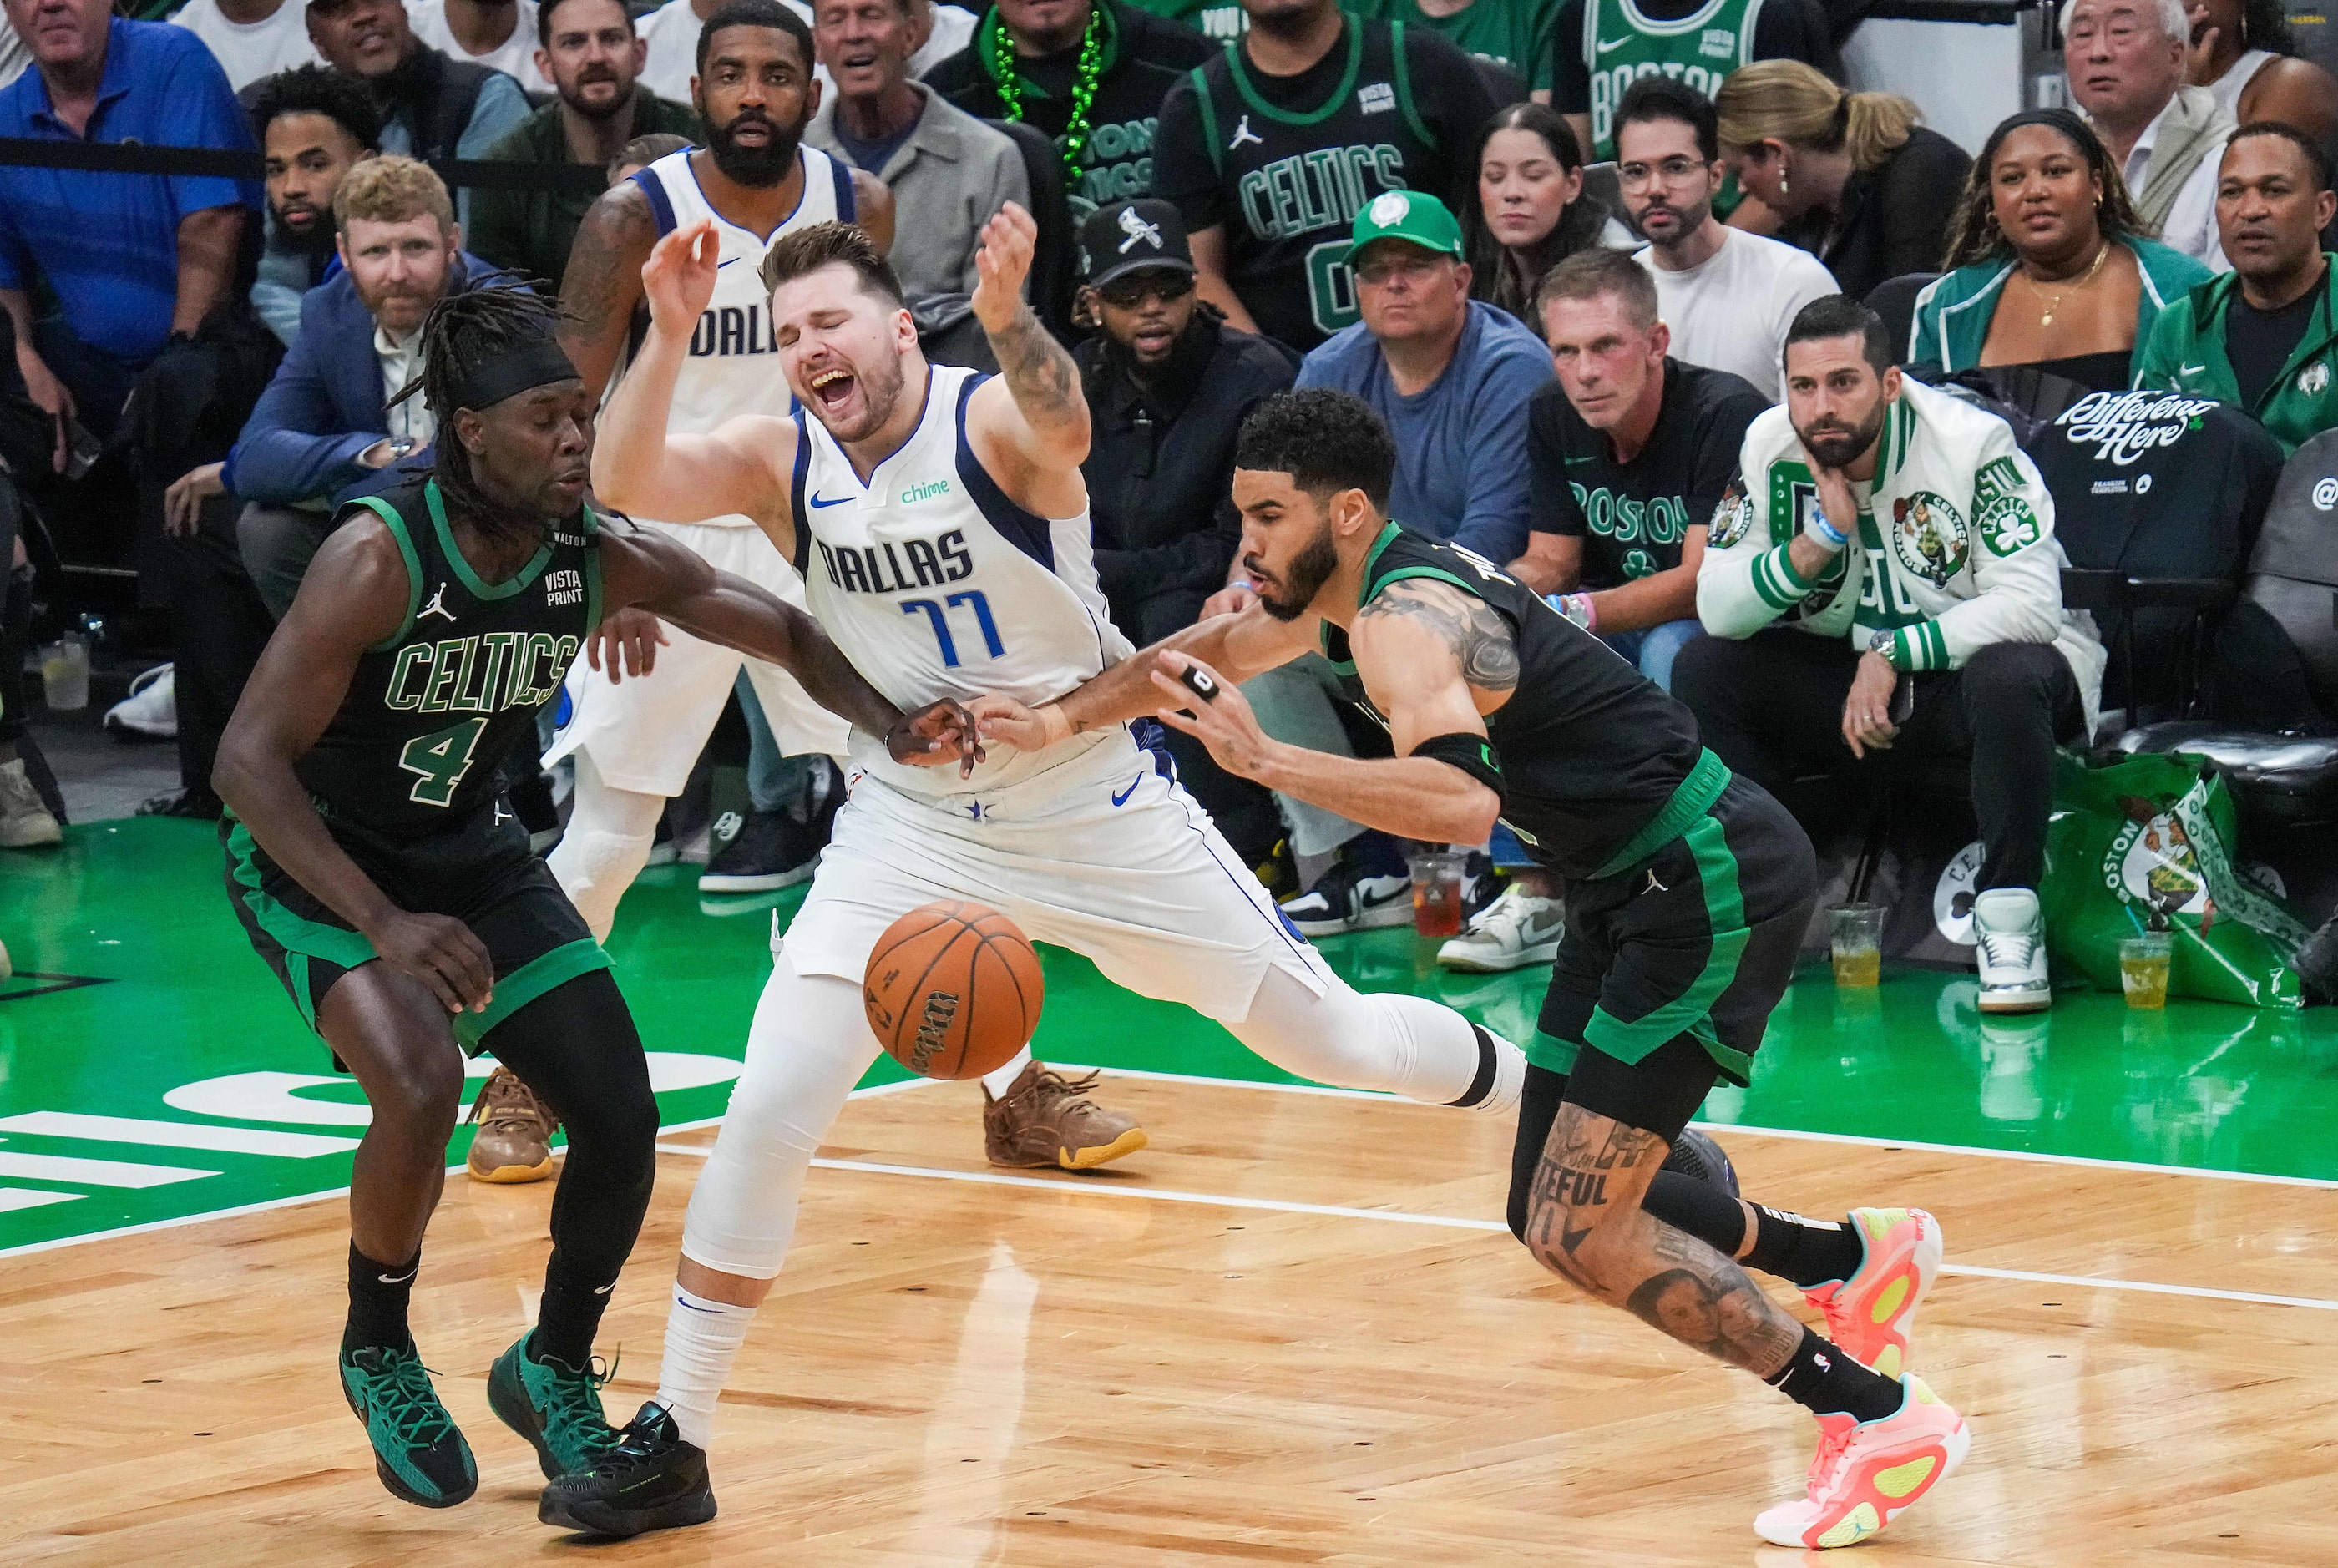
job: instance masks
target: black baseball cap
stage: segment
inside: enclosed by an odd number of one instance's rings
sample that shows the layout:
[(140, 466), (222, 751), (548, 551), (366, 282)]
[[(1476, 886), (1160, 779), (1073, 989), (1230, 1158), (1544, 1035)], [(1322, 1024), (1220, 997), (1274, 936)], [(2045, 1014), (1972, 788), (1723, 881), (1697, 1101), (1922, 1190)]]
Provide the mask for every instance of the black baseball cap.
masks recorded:
[(1099, 287), (1124, 274), (1141, 270), (1166, 269), (1194, 274), (1186, 232), (1175, 206), (1164, 201), (1145, 199), (1102, 205), (1086, 219), (1080, 230), (1081, 270), (1086, 283)]

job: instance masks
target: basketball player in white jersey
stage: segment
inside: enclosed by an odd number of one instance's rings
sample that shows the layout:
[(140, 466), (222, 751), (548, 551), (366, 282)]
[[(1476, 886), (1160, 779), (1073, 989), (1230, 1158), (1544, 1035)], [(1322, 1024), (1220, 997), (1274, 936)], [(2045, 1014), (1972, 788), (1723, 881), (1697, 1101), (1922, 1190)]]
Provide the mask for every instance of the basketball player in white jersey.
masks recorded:
[[(702, 433), (743, 413), (786, 416), (794, 407), (772, 342), (766, 294), (754, 273), (763, 251), (776, 235), (831, 219), (860, 222), (881, 247), (891, 241), (893, 201), (884, 183), (801, 142), (822, 91), (811, 73), (812, 41), (801, 19), (776, 0), (723, 0), (701, 30), (693, 100), (708, 128), (707, 146), (668, 155), (614, 186), (586, 214), (564, 279), (565, 348), (590, 388), (598, 393), (619, 368), (641, 297), (641, 269), (660, 237), (693, 223), (711, 223), (719, 246), (716, 285), (693, 327), (669, 415), (673, 431)], [(681, 791), (744, 666), (783, 752), (842, 756), (846, 730), (781, 670), (673, 630), (650, 677), (618, 684), (581, 660), (567, 690), (566, 715), (545, 762), (575, 754), (578, 779), (572, 820), (549, 865), (597, 939), (607, 939), (620, 899), (646, 861), (664, 799)], [(710, 562), (801, 606), (802, 581), (747, 516), (716, 515), (695, 522), (652, 522)]]
[[(1272, 1063), (1315, 1080), (1503, 1114), (1514, 1112), (1525, 1065), (1518, 1049), (1430, 1001), (1352, 991), (1299, 936), (1166, 767), (1126, 726), (1115, 725), (931, 778), (894, 765), (862, 734), (852, 736), (851, 789), (809, 897), (778, 949), (723, 1127), (691, 1202), (659, 1388), (604, 1463), (547, 1487), (539, 1517), (566, 1527), (617, 1535), (705, 1520), (715, 1511), (703, 1454), (720, 1387), (788, 1249), (805, 1171), (821, 1137), (880, 1048), (864, 1016), (860, 983), (875, 939), (900, 915), (932, 899), (972, 898), (1005, 911), (1031, 936), (1083, 953), (1118, 985), (1203, 1012)], [(818, 226), (781, 238), (763, 262), (781, 362), (802, 407), (794, 418), (742, 417), (708, 435), (669, 434), (667, 402), (716, 271), (711, 229), (683, 229), (660, 242), (643, 275), (653, 319), (638, 360), (603, 413), (594, 471), (594, 491), (617, 507), (662, 516), (724, 510), (751, 516), (806, 573), (810, 609), (865, 679), (897, 703), (998, 691), (1031, 703), (1056, 698), (1129, 653), (1096, 587), (1081, 463), (1089, 444), (1089, 417), (1074, 364), (1021, 299), (1037, 230), (1012, 203), (985, 227), (973, 304), (1004, 373), (995, 377), (926, 363), (891, 270), (867, 236), (849, 225)]]

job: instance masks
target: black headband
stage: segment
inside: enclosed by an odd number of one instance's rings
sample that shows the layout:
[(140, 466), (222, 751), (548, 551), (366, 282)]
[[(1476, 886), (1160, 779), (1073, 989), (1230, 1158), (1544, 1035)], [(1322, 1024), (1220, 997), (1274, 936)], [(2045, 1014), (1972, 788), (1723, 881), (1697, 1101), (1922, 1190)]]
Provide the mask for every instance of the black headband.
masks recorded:
[(449, 397), (454, 408), (482, 410), (507, 398), (551, 383), (579, 378), (579, 373), (554, 338), (547, 335), (534, 340), (503, 348), (476, 363), (457, 363), (450, 377)]

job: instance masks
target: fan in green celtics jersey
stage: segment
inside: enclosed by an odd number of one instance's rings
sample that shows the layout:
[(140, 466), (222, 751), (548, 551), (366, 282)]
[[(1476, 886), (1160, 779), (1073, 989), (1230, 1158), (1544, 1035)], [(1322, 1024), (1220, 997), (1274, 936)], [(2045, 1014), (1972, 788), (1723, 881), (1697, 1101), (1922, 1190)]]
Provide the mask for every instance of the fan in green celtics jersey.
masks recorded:
[(1730, 71), (1758, 59), (1800, 59), (1839, 79), (1842, 69), (1822, 0), (1564, 0), (1557, 13), (1551, 103), (1567, 117), (1593, 162), (1614, 160), (1614, 114), (1628, 87), (1642, 76), (1668, 75), (1710, 99)]
[[(1243, 519), (1241, 563), (1259, 597), (1140, 652), (1037, 711), (991, 695), (971, 704), (986, 737), (1019, 747), (1147, 713), (1201, 740), (1225, 769), (1399, 837), (1469, 845), (1506, 821), (1541, 863), (1570, 879), (1567, 919), (1532, 1048), (1513, 1160), (1509, 1226), (1537, 1260), (1601, 1302), (1630, 1312), (1669, 1338), (1759, 1377), (1812, 1412), (1821, 1430), (1806, 1490), (1758, 1515), (1754, 1531), (1777, 1545), (1837, 1547), (1878, 1533), (1954, 1470), (1970, 1441), (1965, 1422), (1907, 1367), (1913, 1307), (1940, 1266), (1941, 1229), (1920, 1209), (1861, 1209), (1832, 1223), (1747, 1202), (1675, 1162), (1700, 1137), (1685, 1126), (1717, 1081), (1745, 1083), (1816, 903), (1810, 843), (1779, 803), (1703, 748), (1691, 713), (1493, 564), (1404, 528), (1384, 513), (1398, 455), (1387, 430), (1361, 400), (1320, 387), (1264, 399), (1237, 436), (1232, 493)], [(1266, 738), (1237, 683), (1313, 651), (1331, 659), (1390, 732), (1395, 756), (1365, 760), (1307, 751)], [(1750, 1278), (1748, 1267), (1796, 1283), (1826, 1321), (1826, 1336), (1802, 1326)]]
[[(344, 510), (256, 667), (221, 741), (214, 782), (230, 812), (221, 824), (229, 897), (250, 940), (340, 1066), (354, 1073), (372, 1110), (350, 1184), (349, 1311), (337, 1366), (344, 1397), (367, 1430), (379, 1479), (399, 1499), (434, 1508), (463, 1503), (478, 1479), (468, 1445), (434, 1390), (407, 1323), (424, 1229), (442, 1187), (467, 1051), (488, 1051), (521, 1076), (565, 1125), (569, 1150), (549, 1218), (553, 1244), (535, 1324), (488, 1371), (489, 1406), (534, 1448), (546, 1476), (584, 1466), (620, 1440), (601, 1414), (591, 1342), (651, 1195), (658, 1116), (641, 1043), (602, 950), (538, 858), (503, 792), (507, 766), (535, 767), (535, 720), (607, 610), (639, 604), (694, 633), (787, 666), (814, 697), (918, 764), (959, 761), (964, 717), (939, 704), (909, 720), (860, 678), (809, 617), (657, 534), (604, 520), (584, 502), (595, 401), (554, 339), (555, 309), (527, 289), (487, 289), (443, 299), (420, 327), (421, 395), (438, 416), (434, 469)], [(627, 651), (638, 673), (654, 643)]]
[(1471, 57), (1498, 64), (1516, 74), (1521, 84), (1547, 100), (1552, 83), (1558, 0), (1356, 0), (1352, 8), (1361, 14), (1438, 32)]

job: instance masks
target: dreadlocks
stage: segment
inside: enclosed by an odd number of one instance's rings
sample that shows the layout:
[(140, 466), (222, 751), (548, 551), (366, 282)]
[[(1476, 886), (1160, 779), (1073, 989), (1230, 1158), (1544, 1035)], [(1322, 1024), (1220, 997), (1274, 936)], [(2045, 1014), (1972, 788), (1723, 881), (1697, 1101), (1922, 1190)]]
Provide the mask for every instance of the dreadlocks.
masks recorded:
[(556, 304), (526, 286), (489, 286), (447, 295), (433, 305), (420, 327), (421, 371), (391, 402), (420, 394), (439, 421), (440, 438), (435, 443), (435, 477), (448, 501), (493, 532), (502, 510), (479, 489), (472, 471), (469, 455), (454, 435), (454, 415), (461, 407), (478, 411), (517, 393), (577, 374), (556, 345), (555, 334), (563, 318)]

